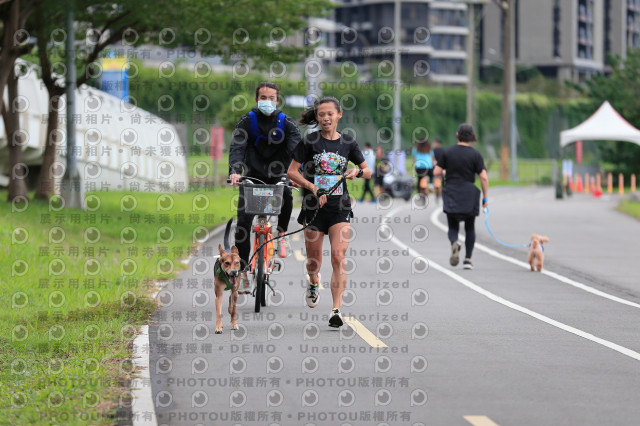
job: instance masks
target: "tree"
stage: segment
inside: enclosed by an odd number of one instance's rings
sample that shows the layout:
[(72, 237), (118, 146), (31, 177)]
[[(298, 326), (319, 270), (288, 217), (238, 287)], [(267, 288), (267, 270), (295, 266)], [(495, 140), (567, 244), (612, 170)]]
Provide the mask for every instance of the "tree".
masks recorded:
[[(111, 46), (128, 47), (145, 43), (161, 44), (166, 47), (184, 46), (201, 51), (203, 55), (217, 54), (229, 59), (246, 60), (246, 67), (271, 65), (274, 61), (289, 62), (299, 60), (308, 53), (308, 46), (294, 46), (283, 43), (285, 36), (305, 27), (307, 16), (320, 16), (332, 6), (328, 0), (286, 0), (275, 2), (264, 2), (257, 0), (222, 1), (218, 0), (157, 0), (117, 1), (75, 0), (78, 41), (90, 35), (91, 41), (76, 52), (77, 86), (87, 82), (102, 53)], [(53, 65), (61, 54), (60, 49), (51, 40), (64, 26), (65, 3), (57, 0), (43, 0), (45, 6), (36, 11), (34, 32), (38, 41), (38, 53), (42, 70), (42, 79), (50, 97), (46, 147), (36, 194), (37, 198), (48, 199), (51, 194), (53, 180), (49, 172), (55, 159), (55, 131), (58, 126), (58, 112), (64, 88), (53, 70)]]
[[(592, 102), (593, 111), (606, 100), (630, 123), (640, 129), (640, 109), (638, 109), (638, 99), (640, 99), (640, 49), (632, 49), (627, 52), (627, 58), (623, 59), (617, 55), (608, 57), (612, 70), (611, 75), (597, 75), (586, 82), (586, 88), (579, 88)], [(626, 142), (617, 142), (613, 145), (609, 144), (599, 147), (603, 160), (616, 165), (616, 172), (628, 173), (640, 173), (640, 146)]]
[(27, 170), (23, 162), (22, 151), (23, 136), (20, 130), (19, 114), (16, 107), (15, 102), (18, 96), (18, 81), (15, 73), (16, 59), (29, 52), (33, 47), (27, 38), (24, 29), (27, 19), (36, 5), (35, 1), (27, 2), (16, 0), (0, 0), (0, 18), (2, 22), (2, 48), (0, 52), (0, 94), (5, 93), (5, 86), (8, 90), (7, 104), (4, 104), (4, 96), (0, 102), (0, 111), (2, 115), (9, 149), (9, 176), (8, 201), (27, 196), (27, 186), (25, 181)]

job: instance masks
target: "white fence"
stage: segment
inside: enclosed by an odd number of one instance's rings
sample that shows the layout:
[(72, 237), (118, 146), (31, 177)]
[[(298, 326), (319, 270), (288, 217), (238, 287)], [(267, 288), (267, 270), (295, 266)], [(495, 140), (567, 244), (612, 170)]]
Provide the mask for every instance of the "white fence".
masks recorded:
[[(76, 155), (79, 170), (85, 190), (126, 190), (156, 192), (187, 191), (189, 182), (187, 170), (186, 151), (181, 143), (174, 126), (152, 114), (99, 90), (83, 85), (76, 91)], [(22, 146), (26, 166), (41, 166), (46, 140), (48, 109), (48, 95), (44, 86), (37, 76), (35, 66), (22, 62), (17, 65), (20, 70), (19, 97), (13, 106), (20, 112), (20, 128), (24, 137)], [(53, 174), (59, 184), (66, 166), (66, 99), (62, 96), (59, 112), (60, 122), (56, 137), (56, 160), (53, 167)], [(10, 170), (7, 135), (0, 119), (0, 185), (7, 185)]]

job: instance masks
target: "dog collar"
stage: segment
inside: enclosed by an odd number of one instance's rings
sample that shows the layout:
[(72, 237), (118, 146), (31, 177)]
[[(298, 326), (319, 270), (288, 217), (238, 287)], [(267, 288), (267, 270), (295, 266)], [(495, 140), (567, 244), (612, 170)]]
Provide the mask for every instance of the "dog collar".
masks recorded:
[(215, 275), (217, 276), (225, 282), (226, 286), (225, 290), (231, 290), (233, 286), (232, 285), (229, 279), (229, 277), (222, 269), (221, 264), (219, 259), (217, 259), (214, 268)]

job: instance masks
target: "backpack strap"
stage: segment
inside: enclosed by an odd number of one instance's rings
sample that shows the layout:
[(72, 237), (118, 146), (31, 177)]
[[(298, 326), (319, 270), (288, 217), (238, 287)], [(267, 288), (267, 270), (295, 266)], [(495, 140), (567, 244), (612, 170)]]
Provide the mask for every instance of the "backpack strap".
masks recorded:
[(286, 119), (286, 115), (282, 112), (281, 111), (278, 115), (277, 120), (277, 128), (284, 133), (285, 123)]
[(250, 129), (250, 135), (254, 140), (254, 146), (257, 146), (259, 139), (264, 138), (264, 136), (259, 133), (259, 130), (257, 114), (253, 111), (249, 111)]
[[(261, 139), (266, 139), (268, 138), (260, 133), (258, 123), (258, 119), (257, 114), (253, 111), (249, 111), (250, 129), (250, 135), (254, 140), (254, 146), (257, 146)], [(280, 112), (277, 117), (277, 128), (283, 137), (286, 119), (286, 114)]]

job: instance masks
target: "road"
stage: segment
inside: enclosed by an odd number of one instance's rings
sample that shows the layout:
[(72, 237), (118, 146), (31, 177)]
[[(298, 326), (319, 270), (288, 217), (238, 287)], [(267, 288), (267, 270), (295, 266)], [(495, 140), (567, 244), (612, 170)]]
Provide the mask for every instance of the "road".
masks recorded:
[[(636, 425), (640, 416), (640, 284), (635, 271), (639, 252), (634, 246), (640, 234), (640, 222), (615, 211), (618, 197), (597, 200), (583, 194), (555, 201), (552, 188), (492, 188), (488, 223), (496, 237), (511, 244), (527, 243), (530, 233), (547, 234), (545, 274), (529, 272), (524, 248), (502, 247), (487, 232), (482, 214), (475, 223), (478, 235), (472, 271), (448, 266), (449, 250), (441, 207), (397, 200), (392, 203), (356, 204), (348, 259), (349, 281), (342, 311), (350, 324), (337, 331), (327, 326), (331, 302), (329, 287), (321, 291), (319, 307), (310, 310), (304, 302), (304, 259), (301, 239), (294, 238), (295, 255), (284, 260), (285, 269), (273, 277), (276, 293), (260, 314), (253, 313), (253, 297), (240, 296), (239, 331), (230, 331), (228, 314), (223, 317), (224, 334), (213, 335), (215, 311), (211, 277), (204, 262), (210, 265), (223, 236), (215, 235), (193, 257), (191, 267), (157, 294), (162, 306), (149, 329), (151, 383), (158, 423), (169, 425), (503, 425)], [(322, 273), (325, 284), (331, 275), (328, 238)]]

